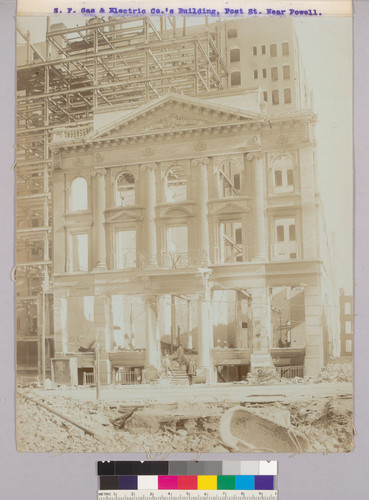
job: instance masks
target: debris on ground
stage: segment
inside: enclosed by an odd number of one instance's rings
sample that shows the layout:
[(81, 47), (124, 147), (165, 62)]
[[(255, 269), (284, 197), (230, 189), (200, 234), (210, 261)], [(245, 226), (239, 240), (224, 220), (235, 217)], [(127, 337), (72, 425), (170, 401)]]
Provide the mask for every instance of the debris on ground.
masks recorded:
[[(19, 452), (141, 452), (182, 452), (186, 453), (235, 451), (222, 439), (219, 428), (221, 416), (236, 404), (229, 401), (210, 403), (197, 401), (192, 404), (187, 401), (169, 405), (152, 404), (148, 401), (139, 407), (130, 405), (124, 406), (121, 401), (86, 401), (82, 402), (56, 391), (38, 399), (45, 404), (95, 433), (95, 437), (87, 435), (81, 430), (61, 418), (21, 396), (17, 397), (17, 439)], [(353, 449), (352, 398), (329, 398), (325, 397), (294, 402), (269, 401), (260, 403), (240, 401), (242, 407), (266, 419), (276, 419), (277, 414), (289, 414), (291, 427), (297, 434), (305, 436), (308, 443), (308, 451), (321, 452), (347, 452)], [(38, 397), (37, 389), (28, 391), (34, 400)]]
[(255, 385), (263, 385), (276, 383), (280, 383), (280, 378), (277, 371), (274, 367), (265, 367), (261, 368), (253, 368), (247, 376), (246, 380), (248, 384)]

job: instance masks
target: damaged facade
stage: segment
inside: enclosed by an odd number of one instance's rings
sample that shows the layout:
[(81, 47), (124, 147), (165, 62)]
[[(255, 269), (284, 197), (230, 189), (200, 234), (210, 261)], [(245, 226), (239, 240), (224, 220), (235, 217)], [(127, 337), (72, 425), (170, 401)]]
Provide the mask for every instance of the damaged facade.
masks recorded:
[[(326, 229), (318, 192), (314, 129), (316, 117), (310, 107), (295, 33), (290, 20), (277, 20), (278, 29), (270, 31), (271, 19), (227, 21), (200, 27), (155, 27), (148, 18), (136, 20), (93, 21), (75, 31), (58, 25), (48, 32), (46, 59), (19, 67), (28, 103), (38, 101), (32, 84), (23, 82), (38, 67), (43, 69), (48, 87), (42, 116), (45, 121), (43, 172), (19, 177), (21, 187), (29, 189), (23, 200), (29, 215), (33, 203), (44, 203), (40, 226), (19, 228), (18, 262), (28, 278), (17, 282), (20, 328), (36, 330), (37, 365), (58, 382), (89, 383), (98, 367), (101, 383), (135, 383), (157, 379), (165, 354), (172, 356), (181, 344), (187, 360), (194, 358), (198, 366), (196, 381), (209, 383), (243, 379), (252, 368), (277, 368), (282, 376), (316, 375), (330, 356), (339, 356), (340, 346), (336, 295)], [(23, 294), (34, 278), (28, 274), (37, 267), (36, 299)], [(35, 152), (28, 145), (24, 168), (29, 174)], [(24, 235), (39, 240), (39, 248), (26, 246)], [(29, 264), (26, 250), (41, 253)], [(61, 88), (60, 75), (69, 80), (67, 88)], [(173, 378), (184, 376), (179, 365)], [(30, 191), (29, 185), (37, 181), (39, 186)], [(23, 340), (18, 332), (18, 350)]]

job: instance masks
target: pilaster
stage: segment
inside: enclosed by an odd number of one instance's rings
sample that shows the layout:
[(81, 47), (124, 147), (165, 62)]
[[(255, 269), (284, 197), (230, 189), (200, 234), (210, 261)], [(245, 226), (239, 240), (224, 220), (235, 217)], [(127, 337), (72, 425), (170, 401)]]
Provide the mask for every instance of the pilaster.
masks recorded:
[(266, 246), (267, 240), (267, 226), (265, 218), (265, 167), (264, 154), (260, 152), (250, 153), (246, 156), (246, 160), (251, 163), (251, 167), (254, 173), (254, 217), (255, 253), (252, 260), (257, 261), (265, 261), (267, 258), (267, 250)]
[(198, 240), (199, 244), (198, 247), (200, 252), (199, 259), (199, 265), (205, 266), (209, 264), (209, 236), (208, 213), (208, 172), (209, 158), (207, 157), (192, 159), (192, 165), (198, 168), (199, 172), (198, 176), (199, 184), (198, 211)]
[(97, 270), (107, 270), (106, 257), (106, 245), (105, 222), (105, 217), (104, 212), (106, 208), (106, 194), (105, 177), (107, 172), (106, 169), (96, 169), (91, 172), (91, 176), (94, 178), (95, 184), (95, 209), (94, 218), (96, 225), (95, 230), (94, 269)]

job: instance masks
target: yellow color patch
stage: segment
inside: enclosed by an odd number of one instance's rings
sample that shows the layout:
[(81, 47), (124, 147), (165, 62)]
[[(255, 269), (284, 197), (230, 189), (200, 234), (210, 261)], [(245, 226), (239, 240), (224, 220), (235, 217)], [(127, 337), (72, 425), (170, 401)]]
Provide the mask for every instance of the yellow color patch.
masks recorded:
[(200, 476), (202, 475), (198, 476), (198, 490), (217, 490), (217, 476), (210, 476), (212, 475), (206, 476)]

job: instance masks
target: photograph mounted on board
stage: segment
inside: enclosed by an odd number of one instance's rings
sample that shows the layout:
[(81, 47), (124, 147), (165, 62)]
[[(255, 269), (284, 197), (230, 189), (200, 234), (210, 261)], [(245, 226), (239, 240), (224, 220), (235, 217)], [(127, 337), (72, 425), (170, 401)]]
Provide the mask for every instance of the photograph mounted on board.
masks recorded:
[(16, 255), (17, 445), (20, 452), (347, 452), (353, 449), (353, 418), (352, 135), (352, 38), (350, 17), (297, 18), (266, 16), (246, 18), (162, 17), (45, 17), (17, 16), (17, 186)]

